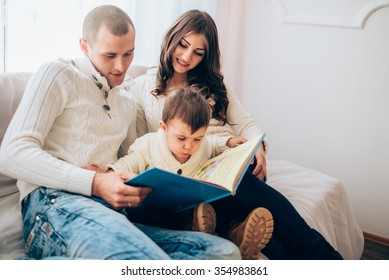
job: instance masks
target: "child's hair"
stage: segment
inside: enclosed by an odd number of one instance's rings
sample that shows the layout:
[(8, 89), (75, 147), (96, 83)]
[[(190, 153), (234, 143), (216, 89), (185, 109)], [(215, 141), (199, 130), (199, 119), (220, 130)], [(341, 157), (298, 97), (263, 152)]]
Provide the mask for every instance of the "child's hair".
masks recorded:
[(194, 86), (190, 86), (179, 89), (171, 93), (167, 99), (163, 109), (162, 115), (162, 119), (166, 124), (173, 119), (177, 118), (182, 121), (190, 127), (192, 133), (203, 127), (208, 127), (210, 122), (211, 114), (211, 108), (210, 106), (201, 93), (201, 90)]

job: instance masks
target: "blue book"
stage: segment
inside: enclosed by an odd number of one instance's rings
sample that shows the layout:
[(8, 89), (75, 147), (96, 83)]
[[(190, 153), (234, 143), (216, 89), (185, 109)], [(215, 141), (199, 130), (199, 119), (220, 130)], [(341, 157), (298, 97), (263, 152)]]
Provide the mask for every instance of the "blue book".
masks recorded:
[(202, 166), (197, 174), (192, 178), (167, 171), (157, 168), (151, 168), (126, 181), (125, 183), (132, 186), (147, 186), (153, 189), (144, 200), (143, 203), (168, 210), (174, 212), (178, 212), (193, 208), (200, 203), (205, 202), (211, 202), (235, 194), (237, 188), (251, 162), (262, 142), (266, 134), (250, 140), (236, 147), (227, 150), (221, 154), (209, 160)]

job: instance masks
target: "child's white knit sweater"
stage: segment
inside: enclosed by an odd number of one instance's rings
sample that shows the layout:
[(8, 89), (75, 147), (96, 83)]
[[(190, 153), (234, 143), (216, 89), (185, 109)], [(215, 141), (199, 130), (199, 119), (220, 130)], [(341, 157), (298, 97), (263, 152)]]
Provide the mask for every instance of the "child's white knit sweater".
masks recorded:
[(136, 173), (140, 173), (150, 168), (155, 167), (175, 173), (181, 174), (185, 176), (192, 177), (199, 171), (201, 167), (207, 160), (220, 154), (228, 148), (225, 144), (221, 144), (208, 137), (204, 137), (197, 151), (191, 156), (187, 162), (182, 164), (176, 160), (169, 148), (164, 132), (160, 129), (156, 132), (152, 133), (148, 133), (136, 140), (135, 143), (131, 145), (127, 155), (121, 158), (115, 163), (107, 165), (106, 169), (110, 168), (116, 171), (126, 171)]

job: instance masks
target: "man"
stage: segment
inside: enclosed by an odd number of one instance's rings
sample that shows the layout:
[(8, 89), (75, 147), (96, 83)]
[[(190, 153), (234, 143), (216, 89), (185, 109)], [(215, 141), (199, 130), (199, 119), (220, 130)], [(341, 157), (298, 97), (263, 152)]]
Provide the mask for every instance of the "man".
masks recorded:
[(94, 8), (85, 18), (80, 46), (85, 56), (70, 60), (59, 59), (53, 62), (44, 64), (29, 81), (22, 100), (9, 126), (1, 146), (0, 157), (1, 172), (18, 179), (22, 209), (26, 251), (29, 256), (38, 259), (50, 257), (112, 259), (232, 259), (241, 257), (235, 245), (218, 237), (196, 232), (179, 232), (131, 224), (123, 213), (122, 208), (138, 206), (149, 192), (150, 188), (137, 188), (125, 185), (124, 181), (134, 175), (127, 172), (98, 173), (81, 168), (90, 161), (102, 166), (117, 160), (118, 154), (124, 154), (135, 138), (136, 103), (125, 93), (132, 81), (126, 77), (126, 72), (133, 59), (135, 47), (135, 29), (131, 20), (125, 12), (111, 4)]

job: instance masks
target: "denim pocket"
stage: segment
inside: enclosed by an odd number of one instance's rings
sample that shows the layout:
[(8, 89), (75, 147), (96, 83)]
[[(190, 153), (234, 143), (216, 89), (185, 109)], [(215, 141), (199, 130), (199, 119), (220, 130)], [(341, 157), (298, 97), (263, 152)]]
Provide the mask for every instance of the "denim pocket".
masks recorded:
[(66, 244), (59, 234), (56, 232), (51, 224), (48, 220), (46, 216), (40, 214), (35, 217), (35, 223), (28, 236), (26, 243), (26, 253), (31, 256), (35, 258), (39, 259), (51, 256), (64, 256), (66, 253)]

